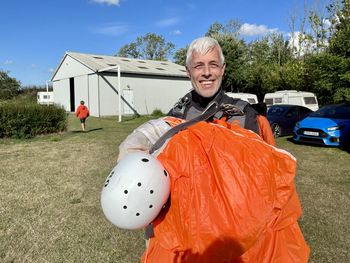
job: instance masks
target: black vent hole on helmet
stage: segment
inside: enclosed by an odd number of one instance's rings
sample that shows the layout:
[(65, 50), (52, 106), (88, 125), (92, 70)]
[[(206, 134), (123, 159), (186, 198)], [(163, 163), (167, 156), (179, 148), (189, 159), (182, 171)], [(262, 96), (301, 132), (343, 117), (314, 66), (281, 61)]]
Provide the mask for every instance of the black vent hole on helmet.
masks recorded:
[(140, 159), (143, 161), (141, 162), (149, 162), (149, 159), (145, 158)]
[(153, 206), (154, 205), (149, 205), (149, 208), (152, 208)]
[(113, 175), (115, 173), (113, 172), (115, 171), (112, 171), (109, 176), (110, 179)]
[(140, 216), (140, 213), (136, 213), (136, 216)]
[(125, 205), (124, 204), (123, 209), (127, 209), (127, 206)]
[(106, 180), (104, 187), (108, 186), (109, 182), (109, 180)]
[(150, 190), (150, 194), (153, 194), (154, 192), (154, 190)]
[(166, 170), (163, 171), (165, 176), (168, 176), (168, 172), (167, 174)]
[(139, 182), (136, 184), (140, 187), (142, 185), (141, 182)]
[(127, 194), (128, 194), (128, 190), (124, 190), (124, 193)]

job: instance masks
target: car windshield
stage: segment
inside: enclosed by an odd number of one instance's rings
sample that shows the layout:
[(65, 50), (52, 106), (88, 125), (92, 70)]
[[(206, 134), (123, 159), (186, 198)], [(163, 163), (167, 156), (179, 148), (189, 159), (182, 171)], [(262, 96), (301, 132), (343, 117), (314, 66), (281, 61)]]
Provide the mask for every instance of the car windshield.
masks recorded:
[(309, 115), (311, 117), (329, 118), (336, 119), (350, 119), (350, 105), (346, 105), (340, 106), (328, 105), (330, 106), (325, 106), (318, 110), (314, 112)]
[(275, 107), (270, 107), (267, 113), (267, 115), (272, 116), (280, 116), (288, 109), (284, 107), (273, 106)]

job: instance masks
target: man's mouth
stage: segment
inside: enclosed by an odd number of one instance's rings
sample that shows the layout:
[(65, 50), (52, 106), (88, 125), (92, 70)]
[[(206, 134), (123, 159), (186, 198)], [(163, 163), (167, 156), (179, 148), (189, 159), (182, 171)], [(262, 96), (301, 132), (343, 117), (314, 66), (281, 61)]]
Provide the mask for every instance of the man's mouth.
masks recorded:
[(204, 86), (211, 86), (214, 82), (214, 80), (202, 80), (204, 81), (200, 81), (200, 84)]

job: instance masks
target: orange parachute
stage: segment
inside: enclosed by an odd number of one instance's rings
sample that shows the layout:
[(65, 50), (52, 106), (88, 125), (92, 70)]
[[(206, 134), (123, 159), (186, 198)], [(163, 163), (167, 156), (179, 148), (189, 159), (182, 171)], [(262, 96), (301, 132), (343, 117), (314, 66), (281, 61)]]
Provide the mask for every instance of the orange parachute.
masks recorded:
[(262, 263), (281, 262), (308, 262), (309, 250), (296, 220), (301, 216), (301, 208), (293, 180), (296, 170), (296, 162), (293, 156), (264, 142), (259, 136), (252, 132), (233, 125), (218, 121), (216, 124), (200, 122), (175, 135), (159, 155), (158, 158), (171, 176), (171, 196), (168, 205), (153, 223), (155, 235), (150, 239), (149, 246), (142, 258), (142, 262), (180, 263), (226, 263), (257, 262)]

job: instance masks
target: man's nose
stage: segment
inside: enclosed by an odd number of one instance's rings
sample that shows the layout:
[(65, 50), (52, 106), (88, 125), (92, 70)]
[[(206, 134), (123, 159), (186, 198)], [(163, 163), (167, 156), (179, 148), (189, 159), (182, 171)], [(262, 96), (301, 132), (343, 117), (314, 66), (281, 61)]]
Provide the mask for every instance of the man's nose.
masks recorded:
[(210, 76), (211, 74), (211, 69), (209, 65), (205, 65), (203, 68), (202, 74), (205, 76)]

